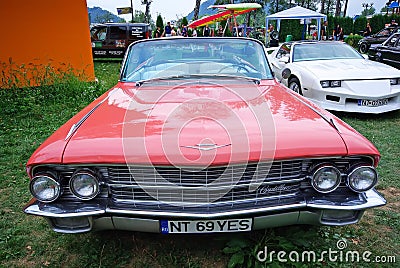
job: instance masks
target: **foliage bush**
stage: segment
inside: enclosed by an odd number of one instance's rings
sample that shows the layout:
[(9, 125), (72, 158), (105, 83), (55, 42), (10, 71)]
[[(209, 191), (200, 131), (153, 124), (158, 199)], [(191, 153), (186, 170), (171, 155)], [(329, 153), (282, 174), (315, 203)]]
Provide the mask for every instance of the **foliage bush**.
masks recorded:
[(358, 48), (358, 44), (359, 40), (360, 40), (364, 37), (363, 36), (356, 34), (355, 35), (351, 34), (352, 35), (347, 36), (344, 40), (346, 43), (355, 48)]

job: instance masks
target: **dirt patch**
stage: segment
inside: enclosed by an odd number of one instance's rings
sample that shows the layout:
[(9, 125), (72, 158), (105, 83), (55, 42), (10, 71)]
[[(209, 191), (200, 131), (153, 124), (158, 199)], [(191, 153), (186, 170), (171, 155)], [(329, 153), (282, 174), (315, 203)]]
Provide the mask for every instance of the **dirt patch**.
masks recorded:
[(389, 187), (380, 191), (384, 196), (387, 201), (387, 204), (384, 206), (380, 208), (380, 209), (388, 211), (390, 210), (391, 211), (400, 212), (400, 189), (393, 187)]

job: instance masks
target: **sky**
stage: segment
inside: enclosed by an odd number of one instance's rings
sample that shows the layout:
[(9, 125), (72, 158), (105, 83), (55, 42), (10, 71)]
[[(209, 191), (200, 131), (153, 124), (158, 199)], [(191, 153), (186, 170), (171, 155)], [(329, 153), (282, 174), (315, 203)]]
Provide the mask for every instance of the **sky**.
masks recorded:
[[(171, 20), (175, 20), (181, 18), (185, 16), (193, 10), (195, 6), (195, 0), (153, 0), (153, 2), (150, 9), (152, 17), (155, 21), (156, 16), (161, 13), (162, 16), (166, 21)], [(97, 6), (109, 11), (113, 13), (113, 14), (117, 14), (116, 7), (129, 7), (131, 3), (131, 0), (87, 0), (87, 6), (90, 7)], [(353, 16), (360, 13), (363, 10), (362, 3), (373, 3), (377, 13), (380, 11), (387, 1), (388, 0), (349, 0), (347, 16)], [(134, 9), (144, 11), (145, 9), (140, 0), (133, 0)], [(127, 15), (121, 15), (121, 17), (125, 18), (127, 21), (131, 19), (131, 14)]]

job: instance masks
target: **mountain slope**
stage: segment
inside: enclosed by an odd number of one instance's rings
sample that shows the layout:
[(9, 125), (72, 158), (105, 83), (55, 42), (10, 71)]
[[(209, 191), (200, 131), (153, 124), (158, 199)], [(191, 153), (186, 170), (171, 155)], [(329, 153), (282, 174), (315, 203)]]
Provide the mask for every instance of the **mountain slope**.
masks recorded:
[(90, 21), (90, 23), (96, 23), (115, 22), (124, 22), (124, 19), (123, 19), (112, 13), (99, 7), (95, 7), (91, 8), (88, 8), (88, 12)]

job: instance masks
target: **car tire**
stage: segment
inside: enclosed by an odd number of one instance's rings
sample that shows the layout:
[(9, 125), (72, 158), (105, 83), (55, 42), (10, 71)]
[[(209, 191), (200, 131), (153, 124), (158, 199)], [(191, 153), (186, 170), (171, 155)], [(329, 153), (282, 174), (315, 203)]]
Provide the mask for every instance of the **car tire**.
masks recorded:
[(298, 79), (296, 78), (291, 78), (289, 81), (288, 85), (289, 89), (293, 90), (295, 92), (301, 95), (303, 95), (302, 92), (300, 83)]
[(362, 53), (367, 53), (367, 52), (369, 48), (368, 44), (366, 43), (361, 43), (359, 46), (359, 51)]

